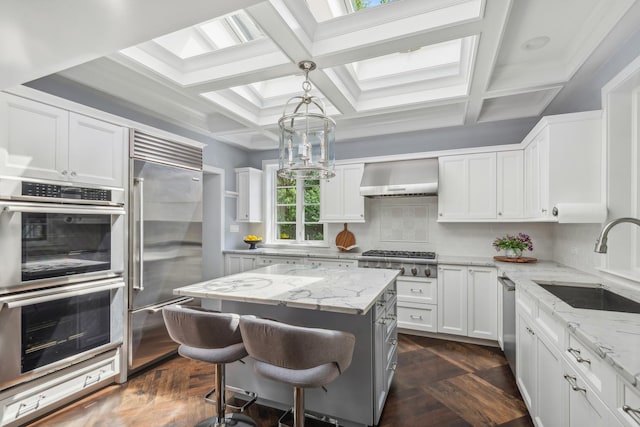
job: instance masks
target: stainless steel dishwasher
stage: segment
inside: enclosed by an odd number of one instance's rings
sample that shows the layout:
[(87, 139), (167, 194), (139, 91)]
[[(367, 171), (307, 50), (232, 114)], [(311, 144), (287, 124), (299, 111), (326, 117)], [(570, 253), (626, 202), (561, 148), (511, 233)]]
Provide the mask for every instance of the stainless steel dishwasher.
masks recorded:
[(514, 282), (510, 280), (507, 276), (503, 275), (497, 278), (503, 287), (502, 298), (502, 306), (503, 314), (502, 319), (504, 352), (510, 367), (514, 375), (516, 371), (516, 322), (515, 291), (516, 287)]

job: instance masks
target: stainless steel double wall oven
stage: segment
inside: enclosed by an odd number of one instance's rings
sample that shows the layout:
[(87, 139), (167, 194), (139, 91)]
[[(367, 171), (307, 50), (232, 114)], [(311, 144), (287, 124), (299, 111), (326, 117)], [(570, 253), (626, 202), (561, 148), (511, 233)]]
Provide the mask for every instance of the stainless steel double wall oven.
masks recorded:
[(3, 351), (0, 366), (0, 390), (46, 374), (122, 344), (123, 314), (125, 229), (124, 190), (103, 188), (94, 186), (78, 187), (43, 181), (1, 177), (0, 182), (0, 257), (2, 261), (0, 272), (0, 347)]

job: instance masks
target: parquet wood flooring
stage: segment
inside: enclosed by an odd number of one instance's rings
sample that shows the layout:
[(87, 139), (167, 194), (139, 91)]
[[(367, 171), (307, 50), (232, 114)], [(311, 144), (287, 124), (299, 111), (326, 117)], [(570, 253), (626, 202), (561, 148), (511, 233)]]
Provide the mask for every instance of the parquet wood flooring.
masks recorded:
[[(438, 339), (399, 334), (398, 366), (379, 427), (478, 426), (527, 427), (533, 426), (507, 363), (499, 349)], [(201, 420), (214, 415), (215, 407), (205, 403), (202, 398), (214, 382), (213, 369), (208, 364), (175, 357), (129, 379), (126, 384), (107, 387), (32, 423), (32, 427), (145, 427), (149, 426), (180, 427), (192, 426)], [(280, 411), (260, 405), (252, 405), (247, 414), (257, 421), (260, 427), (276, 426)]]

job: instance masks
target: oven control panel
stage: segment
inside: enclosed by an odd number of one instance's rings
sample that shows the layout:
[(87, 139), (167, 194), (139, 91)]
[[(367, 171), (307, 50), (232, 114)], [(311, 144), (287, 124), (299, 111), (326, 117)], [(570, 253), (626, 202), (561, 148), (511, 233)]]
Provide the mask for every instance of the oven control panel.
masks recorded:
[(93, 188), (79, 187), (64, 186), (52, 184), (29, 182), (22, 182), (22, 196), (28, 196), (54, 198), (87, 200), (102, 201), (111, 201), (111, 190), (97, 189)]

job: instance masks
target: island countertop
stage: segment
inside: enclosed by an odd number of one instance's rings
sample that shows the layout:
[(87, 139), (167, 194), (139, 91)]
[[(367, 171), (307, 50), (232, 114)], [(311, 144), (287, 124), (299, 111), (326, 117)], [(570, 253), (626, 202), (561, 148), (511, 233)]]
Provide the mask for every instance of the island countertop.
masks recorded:
[(175, 289), (174, 294), (182, 296), (274, 305), (351, 314), (366, 314), (387, 287), (399, 275), (399, 270), (358, 268), (337, 268), (300, 265), (276, 264), (246, 272), (209, 280)]

